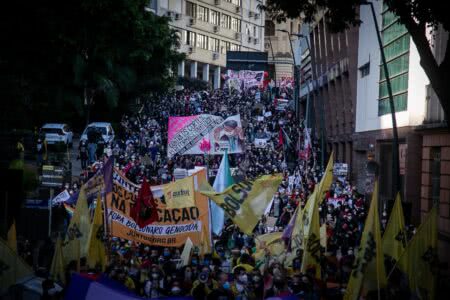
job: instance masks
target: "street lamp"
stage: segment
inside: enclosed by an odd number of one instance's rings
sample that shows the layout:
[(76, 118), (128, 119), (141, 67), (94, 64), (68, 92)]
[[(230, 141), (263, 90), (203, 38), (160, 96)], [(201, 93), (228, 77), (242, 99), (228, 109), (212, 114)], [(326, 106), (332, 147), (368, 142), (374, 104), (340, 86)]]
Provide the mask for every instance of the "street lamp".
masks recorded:
[(298, 75), (298, 71), (297, 67), (294, 53), (291, 39), (290, 38), (290, 32), (284, 29), (277, 29), (277, 31), (286, 33), (288, 36), (289, 41), (290, 45), (291, 53), (293, 59), (294, 69), (294, 99), (295, 111), (297, 118), (299, 117), (298, 100), (299, 102), (298, 83), (299, 85)]
[(362, 5), (368, 5), (370, 6), (375, 28), (377, 34), (377, 38), (380, 50), (383, 67), (385, 75), (386, 83), (389, 97), (389, 101), (391, 113), (393, 130), (393, 138), (392, 145), (393, 161), (392, 170), (393, 174), (392, 183), (392, 196), (394, 200), (397, 193), (400, 189), (399, 185), (400, 183), (399, 154), (399, 149), (398, 134), (396, 118), (395, 113), (395, 109), (391, 84), (389, 76), (389, 71), (387, 66), (386, 59), (382, 43), (381, 35), (379, 29), (375, 11), (373, 3), (365, 0), (363, 0), (359, 3)]
[[(313, 59), (311, 50), (308, 36), (298, 33), (293, 33), (290, 35), (296, 36), (300, 38), (304, 38), (306, 42), (310, 57), (311, 57), (312, 80), (313, 84), (313, 91), (312, 95), (316, 95), (315, 94), (317, 88), (317, 92), (318, 94), (317, 80), (317, 71), (315, 63), (315, 59)], [(325, 135), (326, 133), (324, 123), (324, 104), (322, 100), (321, 103), (321, 112), (320, 116), (321, 128), (321, 166), (322, 170), (324, 169), (325, 151)], [(309, 113), (309, 106), (307, 102), (307, 113)], [(318, 95), (317, 93), (317, 98), (319, 98), (319, 93)]]

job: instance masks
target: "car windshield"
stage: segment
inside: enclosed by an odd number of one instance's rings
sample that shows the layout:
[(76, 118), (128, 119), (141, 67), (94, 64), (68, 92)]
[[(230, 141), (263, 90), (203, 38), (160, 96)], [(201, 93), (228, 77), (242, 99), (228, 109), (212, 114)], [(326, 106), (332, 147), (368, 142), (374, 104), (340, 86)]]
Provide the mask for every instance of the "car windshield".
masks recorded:
[(92, 132), (96, 131), (99, 132), (103, 135), (106, 135), (107, 131), (106, 132), (106, 127), (100, 127), (90, 126), (92, 127), (87, 127), (84, 133), (85, 134), (89, 134), (87, 133)]
[(46, 134), (60, 134), (62, 133), (62, 129), (58, 128), (43, 128), (40, 130)]

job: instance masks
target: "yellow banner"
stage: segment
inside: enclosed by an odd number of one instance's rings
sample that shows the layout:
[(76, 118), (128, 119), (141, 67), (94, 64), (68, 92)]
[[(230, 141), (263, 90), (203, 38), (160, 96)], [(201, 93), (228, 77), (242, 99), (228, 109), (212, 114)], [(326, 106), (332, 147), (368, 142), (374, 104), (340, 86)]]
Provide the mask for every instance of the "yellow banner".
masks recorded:
[(63, 245), (63, 249), (65, 261), (66, 264), (73, 260), (79, 261), (80, 257), (85, 257), (87, 253), (88, 240), (91, 224), (90, 215), (87, 202), (85, 189), (84, 185), (80, 190), (74, 214), (70, 222)]
[(321, 254), (320, 245), (320, 229), (319, 218), (318, 203), (319, 201), (317, 192), (312, 194), (317, 197), (310, 197), (307, 202), (303, 211), (303, 216), (302, 220), (303, 226), (303, 240), (304, 249), (302, 261), (301, 272), (306, 273), (307, 269), (314, 266), (316, 272), (315, 274), (316, 278), (321, 278), (321, 271), (320, 258)]
[(103, 242), (104, 234), (103, 215), (102, 202), (99, 194), (97, 199), (95, 211), (90, 233), (89, 238), (87, 256), (87, 260), (88, 266), (94, 268), (98, 266), (101, 267), (101, 270), (104, 271), (106, 267), (107, 263), (107, 259), (106, 250), (105, 246)]
[(243, 181), (237, 184), (234, 184), (221, 193), (216, 193), (209, 184), (203, 184), (201, 193), (207, 196), (219, 205), (239, 228), (246, 234), (252, 234), (254, 228), (263, 214), (282, 180), (282, 175), (264, 175), (253, 181)]
[(323, 201), (325, 194), (330, 188), (331, 184), (333, 180), (333, 175), (334, 161), (333, 157), (335, 152), (331, 152), (329, 160), (326, 169), (318, 187), (318, 191), (319, 203)]
[[(112, 197), (107, 198), (107, 202), (109, 229), (112, 235), (121, 238), (151, 245), (167, 247), (179, 247), (185, 244), (187, 238), (190, 238), (193, 244), (207, 252), (210, 252), (209, 218), (208, 199), (194, 188), (194, 206), (179, 208), (167, 208), (166, 203), (157, 197), (163, 193), (154, 191), (152, 187), (154, 197), (157, 204), (158, 220), (141, 229), (130, 216), (130, 209), (136, 203), (137, 195), (140, 186), (134, 184), (124, 177), (116, 170), (113, 171), (113, 186)], [(201, 170), (193, 175), (194, 181), (197, 187), (206, 181), (206, 170)]]
[(387, 284), (381, 240), (381, 233), (378, 212), (378, 183), (375, 183), (374, 189), (368, 214), (366, 220), (360, 244), (348, 285), (344, 297), (345, 300), (353, 299), (354, 300), (359, 299), (360, 293), (365, 294), (370, 291), (384, 289)]
[(435, 290), (437, 277), (439, 271), (438, 242), (438, 211), (435, 204), (423, 222), (419, 227), (403, 253), (399, 259), (397, 265), (402, 272), (406, 273), (409, 283), (409, 287), (412, 293), (416, 295), (418, 299), (437, 299)]
[(400, 194), (398, 194), (396, 199), (388, 222), (384, 233), (382, 238), (383, 246), (383, 250), (384, 254), (389, 256), (396, 260), (398, 260), (401, 255), (406, 247), (407, 239), (406, 235), (404, 218)]
[(166, 208), (177, 208), (190, 207), (195, 206), (194, 193), (194, 176), (190, 176), (176, 181), (162, 186), (164, 195), (164, 199), (166, 203)]

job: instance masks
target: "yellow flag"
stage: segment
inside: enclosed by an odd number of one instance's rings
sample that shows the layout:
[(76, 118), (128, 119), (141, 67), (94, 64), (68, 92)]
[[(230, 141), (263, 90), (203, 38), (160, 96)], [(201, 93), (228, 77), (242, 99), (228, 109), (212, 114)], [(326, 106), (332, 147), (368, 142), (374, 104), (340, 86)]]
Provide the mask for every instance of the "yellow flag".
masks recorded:
[(326, 249), (327, 247), (327, 228), (325, 222), (320, 228), (320, 245)]
[(6, 241), (0, 238), (0, 295), (3, 295), (11, 285), (15, 284), (18, 280), (27, 276), (33, 275), (33, 271), (31, 267), (7, 245)]
[(294, 223), (294, 227), (292, 231), (290, 243), (291, 243), (291, 256), (295, 257), (298, 249), (303, 249), (304, 243), (304, 238), (305, 234), (304, 227), (305, 220), (304, 219), (308, 216), (305, 216), (305, 210), (309, 202), (309, 204), (311, 204), (310, 200), (316, 198), (318, 188), (316, 187), (313, 192), (308, 198), (307, 203), (304, 209), (300, 209), (300, 204), (297, 208), (296, 214), (296, 218)]
[(50, 269), (50, 276), (54, 281), (61, 282), (64, 284), (66, 283), (65, 280), (64, 261), (62, 247), (62, 241), (60, 237), (58, 237), (55, 247), (55, 250)]
[(383, 253), (391, 257), (397, 261), (405, 249), (407, 240), (406, 239), (405, 227), (403, 211), (402, 207), (400, 194), (397, 195), (393, 208), (382, 239), (383, 245)]
[(191, 207), (195, 206), (194, 193), (194, 176), (189, 176), (184, 178), (168, 184), (163, 185), (163, 189), (164, 197), (166, 204), (166, 208), (176, 208)]
[(435, 292), (436, 274), (439, 266), (439, 262), (437, 252), (437, 235), (438, 237), (437, 225), (438, 211), (436, 206), (434, 206), (418, 229), (416, 233), (408, 244), (404, 252), (399, 259), (397, 265), (401, 271), (407, 274), (409, 281), (409, 285), (412, 292), (417, 294), (420, 299), (435, 299)]
[(282, 232), (271, 232), (273, 233), (269, 233), (261, 235), (255, 237), (256, 243), (256, 250), (263, 249), (273, 243), (276, 242), (282, 238)]
[(301, 272), (305, 273), (309, 267), (314, 267), (316, 272), (315, 274), (316, 278), (321, 278), (321, 273), (320, 258), (321, 254), (320, 245), (320, 229), (319, 218), (318, 203), (319, 201), (317, 192), (313, 193), (315, 197), (309, 197), (309, 198), (303, 210), (303, 214), (302, 223), (303, 229), (301, 233), (303, 236), (302, 240), (303, 242), (303, 255), (301, 268)]
[(334, 153), (332, 152), (329, 159), (328, 163), (323, 176), (318, 186), (318, 196), (320, 204), (323, 201), (325, 194), (330, 188), (331, 184), (333, 180), (333, 173), (334, 161), (333, 157)]
[(100, 266), (103, 272), (105, 268), (107, 263), (107, 255), (104, 243), (103, 244), (104, 229), (102, 203), (99, 195), (97, 199), (94, 215), (93, 221), (89, 235), (89, 241), (87, 255), (87, 262), (89, 267), (94, 268), (97, 266)]
[(365, 223), (364, 229), (361, 240), (360, 246), (356, 255), (355, 262), (345, 294), (344, 299), (358, 299), (361, 290), (363, 294), (375, 290), (379, 290), (385, 287), (387, 284), (382, 248), (380, 226), (378, 212), (378, 183), (375, 183), (375, 185), (369, 210)]
[(16, 229), (15, 222), (14, 220), (7, 234), (7, 243), (10, 248), (16, 253), (17, 253), (17, 246)]
[(88, 240), (90, 229), (90, 217), (85, 191), (83, 187), (80, 190), (80, 191), (76, 206), (75, 211), (68, 227), (64, 243), (63, 249), (65, 257), (65, 263), (67, 264), (74, 260), (79, 260), (80, 256), (85, 257), (87, 253)]
[(205, 184), (200, 192), (211, 199), (220, 206), (236, 225), (245, 233), (250, 235), (269, 204), (282, 179), (282, 175), (264, 175), (253, 181), (243, 181), (237, 184), (234, 184), (223, 191), (219, 193), (215, 192), (209, 184)]

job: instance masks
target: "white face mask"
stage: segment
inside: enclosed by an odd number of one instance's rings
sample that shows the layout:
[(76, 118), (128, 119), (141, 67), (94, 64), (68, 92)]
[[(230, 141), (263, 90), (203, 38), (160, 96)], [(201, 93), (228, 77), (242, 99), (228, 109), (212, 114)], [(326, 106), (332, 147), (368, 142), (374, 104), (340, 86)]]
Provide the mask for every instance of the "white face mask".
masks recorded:
[(179, 294), (181, 291), (182, 290), (178, 287), (173, 287), (171, 290), (172, 294)]

